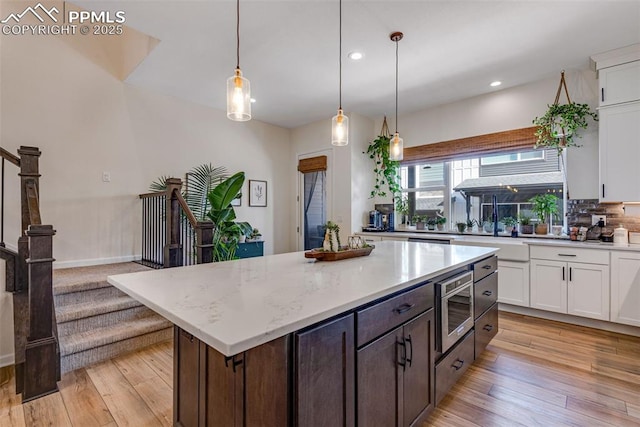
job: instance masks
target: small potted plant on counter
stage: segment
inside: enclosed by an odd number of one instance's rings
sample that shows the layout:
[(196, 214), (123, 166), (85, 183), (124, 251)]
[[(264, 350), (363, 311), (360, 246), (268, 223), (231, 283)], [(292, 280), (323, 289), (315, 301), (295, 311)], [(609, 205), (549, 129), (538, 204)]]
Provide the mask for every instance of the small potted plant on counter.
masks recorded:
[(502, 219), (502, 223), (504, 224), (505, 230), (507, 233), (511, 234), (514, 228), (518, 223), (518, 220), (512, 217), (508, 216), (503, 218)]
[(446, 217), (438, 215), (436, 219), (436, 224), (438, 231), (444, 231), (447, 220)]
[(467, 222), (457, 222), (456, 225), (457, 229), (459, 233), (463, 233), (466, 231), (467, 227)]
[(421, 215), (414, 215), (413, 220), (416, 226), (416, 230), (424, 230), (425, 228), (425, 217)]
[(526, 215), (520, 215), (519, 221), (520, 223), (520, 230), (522, 234), (533, 234), (533, 226), (531, 223), (531, 217), (530, 217)]
[(401, 195), (399, 194), (395, 196), (395, 210), (401, 217), (401, 224), (406, 227), (409, 223), (409, 215), (408, 217), (409, 210), (408, 197), (405, 195)]
[(479, 222), (475, 219), (469, 219), (466, 221), (466, 225), (469, 232), (472, 232), (477, 231), (478, 227), (480, 226)]
[(482, 227), (484, 232), (487, 233), (492, 233), (493, 231), (493, 222), (488, 220), (482, 223)]
[(428, 218), (426, 221), (427, 226), (428, 230), (432, 230), (431, 231), (435, 230), (435, 229), (437, 222), (436, 218)]
[(245, 241), (248, 242), (257, 242), (262, 240), (262, 236), (260, 232), (257, 228), (253, 228), (249, 235), (247, 236), (246, 237)]
[(532, 210), (537, 215), (539, 222), (536, 226), (535, 234), (548, 235), (548, 222), (550, 218), (550, 215), (556, 215), (558, 210), (557, 202), (558, 200), (557, 196), (549, 193), (535, 195), (528, 201), (533, 204)]

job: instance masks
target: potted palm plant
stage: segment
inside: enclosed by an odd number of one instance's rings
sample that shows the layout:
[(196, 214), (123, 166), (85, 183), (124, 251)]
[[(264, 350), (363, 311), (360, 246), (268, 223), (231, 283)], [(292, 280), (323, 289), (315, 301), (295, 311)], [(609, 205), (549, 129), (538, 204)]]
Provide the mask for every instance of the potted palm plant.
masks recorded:
[(548, 222), (551, 215), (556, 215), (558, 210), (557, 202), (558, 200), (557, 196), (549, 193), (535, 195), (528, 201), (533, 204), (532, 210), (536, 213), (536, 215), (539, 221), (536, 225), (536, 234), (548, 234)]

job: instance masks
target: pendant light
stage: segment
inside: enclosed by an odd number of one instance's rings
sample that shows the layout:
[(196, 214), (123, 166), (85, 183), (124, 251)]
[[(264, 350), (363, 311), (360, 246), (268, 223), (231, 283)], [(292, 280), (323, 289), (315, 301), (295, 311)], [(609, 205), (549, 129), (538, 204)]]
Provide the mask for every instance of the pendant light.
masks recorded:
[(396, 57), (395, 80), (395, 116), (396, 114), (395, 122), (396, 130), (390, 142), (389, 151), (389, 159), (395, 161), (401, 161), (403, 158), (403, 139), (399, 137), (398, 128), (398, 43), (403, 37), (403, 32), (395, 32), (390, 35), (391, 40), (396, 43)]
[(332, 122), (332, 133), (331, 144), (337, 146), (345, 146), (348, 144), (349, 130), (349, 118), (343, 114), (341, 101), (342, 91), (342, 0), (339, 0), (339, 9), (340, 7), (339, 16), (339, 108), (336, 116), (333, 117)]
[(237, 42), (237, 64), (234, 75), (227, 79), (227, 117), (234, 121), (247, 121), (251, 119), (251, 105), (250, 84), (249, 80), (243, 77), (239, 64), (240, 36), (239, 28), (240, 24), (240, 11), (239, 0), (237, 0), (237, 6), (236, 10), (237, 14), (236, 30)]

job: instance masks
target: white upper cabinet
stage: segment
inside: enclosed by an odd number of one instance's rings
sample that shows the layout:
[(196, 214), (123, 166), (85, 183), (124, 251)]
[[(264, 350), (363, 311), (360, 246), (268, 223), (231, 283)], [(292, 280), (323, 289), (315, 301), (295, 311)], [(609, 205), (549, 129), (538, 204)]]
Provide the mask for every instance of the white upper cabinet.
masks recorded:
[(601, 69), (599, 71), (599, 83), (600, 95), (599, 104), (601, 107), (611, 105), (636, 101), (640, 100), (640, 60), (632, 62)]
[(599, 130), (600, 184), (600, 192), (599, 197), (601, 202), (635, 202), (640, 201), (640, 101), (630, 103), (604, 107), (599, 110), (600, 123)]

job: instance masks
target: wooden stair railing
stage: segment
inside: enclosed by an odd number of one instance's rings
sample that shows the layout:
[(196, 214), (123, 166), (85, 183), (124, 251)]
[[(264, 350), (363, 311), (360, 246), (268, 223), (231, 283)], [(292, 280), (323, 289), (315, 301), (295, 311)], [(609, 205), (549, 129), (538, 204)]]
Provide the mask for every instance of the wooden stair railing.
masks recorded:
[[(14, 256), (13, 271), (13, 285), (6, 284), (13, 294), (14, 314), (16, 393), (22, 393), (23, 403), (57, 391), (57, 383), (60, 379), (60, 361), (56, 322), (54, 318), (52, 276), (53, 253), (52, 252), (54, 231), (52, 225), (42, 225), (39, 203), (39, 158), (41, 154), (38, 148), (21, 146), (16, 156), (0, 148), (0, 155), (2, 159), (2, 186), (4, 191), (4, 159), (20, 167), (21, 209), (21, 234), (17, 241), (18, 253)], [(4, 200), (2, 200), (2, 224), (4, 219)], [(3, 254), (13, 252), (4, 249)], [(4, 230), (4, 223), (2, 229), (2, 239)]]
[[(213, 262), (213, 232), (214, 224), (210, 221), (198, 221), (191, 211), (181, 193), (182, 181), (178, 178), (167, 178), (166, 183), (166, 191), (143, 194), (139, 196), (143, 201), (143, 236), (142, 263), (146, 265), (168, 268), (172, 267)], [(193, 237), (194, 242), (187, 241)], [(185, 230), (189, 227), (193, 230)]]

